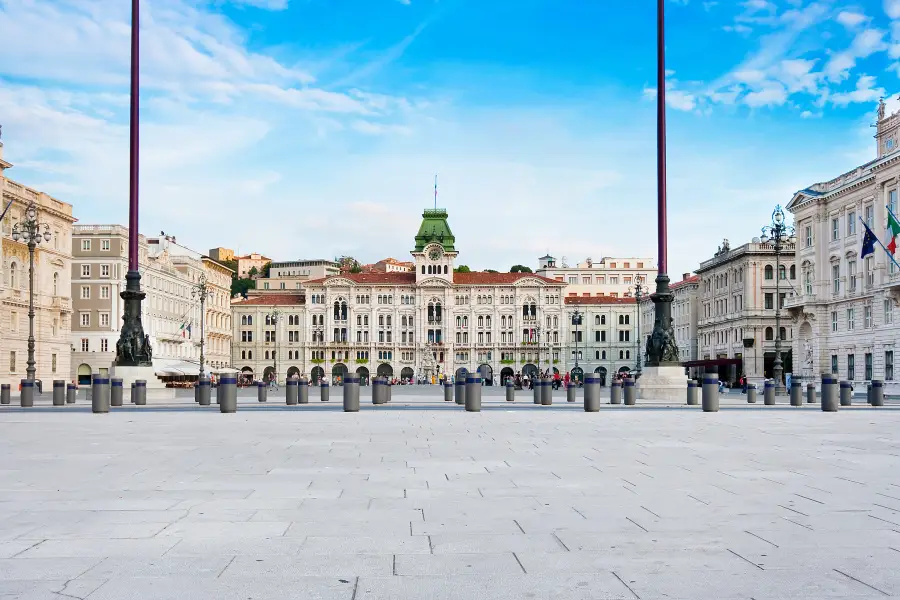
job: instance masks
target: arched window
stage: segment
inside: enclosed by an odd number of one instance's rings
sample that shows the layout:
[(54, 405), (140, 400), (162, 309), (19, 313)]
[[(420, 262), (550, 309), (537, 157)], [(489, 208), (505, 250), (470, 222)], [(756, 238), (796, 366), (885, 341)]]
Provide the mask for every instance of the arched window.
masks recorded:
[(247, 325), (251, 325), (253, 324), (252, 319), (252, 315), (248, 315), (247, 318)]
[(252, 360), (253, 356), (252, 355), (252, 350), (249, 350), (247, 353), (247, 358), (248, 360)]
[(601, 320), (599, 315), (595, 315), (595, 325), (600, 325), (601, 321)]
[(478, 327), (483, 327), (484, 325), (484, 320), (483, 316), (478, 316)]
[(601, 352), (601, 358), (602, 360), (606, 360), (607, 356), (606, 357), (606, 352), (605, 350)]
[(601, 325), (605, 325), (606, 323), (606, 315), (601, 315)]
[(391, 315), (387, 315), (386, 320), (386, 326), (390, 328), (392, 325), (392, 317)]
[(790, 279), (792, 280), (796, 279), (796, 269), (795, 265), (791, 265), (790, 270)]
[(265, 354), (265, 360), (268, 360), (269, 358), (269, 351), (265, 351), (264, 356)]
[(421, 270), (422, 274), (425, 274), (426, 272), (426, 266), (424, 265), (422, 265)]
[(784, 327), (780, 327), (779, 332), (780, 338), (781, 340), (785, 340), (787, 339), (786, 328)]
[(267, 314), (265, 317), (265, 325), (271, 325), (271, 319), (270, 315)]
[(444, 274), (447, 275), (448, 273), (448, 265), (444, 265)]
[(784, 265), (780, 265), (779, 268), (779, 279), (784, 280), (786, 279), (786, 268)]
[(407, 323), (407, 319), (405, 315), (404, 314), (401, 318), (401, 325), (402, 327), (406, 327)]
[(770, 265), (766, 265), (764, 271), (764, 279), (767, 280), (772, 280), (774, 276), (774, 271), (772, 266)]
[(53, 295), (56, 296), (58, 295), (59, 281), (59, 274), (54, 272), (53, 277)]
[(774, 332), (772, 327), (766, 327), (765, 332), (765, 340), (770, 341), (774, 339)]
[(246, 315), (242, 315), (241, 321), (241, 325), (246, 325), (247, 323), (247, 317)]
[(490, 328), (491, 326), (491, 316), (486, 316), (486, 327)]
[(462, 326), (464, 327), (468, 327), (468, 317), (466, 316), (463, 317)]
[(461, 316), (457, 316), (456, 319), (456, 325), (457, 327), (461, 327), (462, 325), (462, 318)]

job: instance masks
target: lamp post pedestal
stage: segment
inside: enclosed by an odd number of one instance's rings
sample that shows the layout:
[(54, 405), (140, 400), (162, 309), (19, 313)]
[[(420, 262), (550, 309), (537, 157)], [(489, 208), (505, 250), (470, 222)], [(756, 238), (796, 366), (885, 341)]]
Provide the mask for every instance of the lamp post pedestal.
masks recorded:
[(687, 377), (680, 363), (672, 323), (671, 311), (674, 295), (670, 289), (668, 276), (661, 272), (656, 279), (656, 292), (650, 296), (655, 306), (655, 315), (654, 328), (647, 342), (647, 362), (637, 383), (638, 389), (638, 397), (644, 400), (683, 404), (687, 386)]

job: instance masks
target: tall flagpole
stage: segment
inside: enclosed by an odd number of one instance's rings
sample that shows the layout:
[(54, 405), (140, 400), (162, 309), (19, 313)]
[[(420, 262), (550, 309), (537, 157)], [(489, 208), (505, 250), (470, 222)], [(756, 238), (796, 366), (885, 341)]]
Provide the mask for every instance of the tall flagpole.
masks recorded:
[(434, 207), (435, 211), (437, 208), (437, 204), (438, 186), (437, 182), (438, 178), (437, 174), (435, 174), (434, 185)]
[(128, 251), (129, 265), (126, 277), (126, 288), (120, 295), (124, 302), (123, 322), (120, 337), (117, 343), (115, 365), (124, 367), (143, 366), (152, 366), (152, 353), (150, 348), (149, 337), (145, 336), (141, 320), (141, 304), (146, 294), (141, 291), (139, 265), (139, 70), (139, 31), (139, 0), (132, 0), (131, 57), (129, 173), (129, 238)]
[(666, 168), (665, 45), (664, 0), (657, 0), (657, 166), (658, 258), (658, 274), (656, 280), (656, 291), (650, 297), (655, 307), (655, 319), (652, 333), (648, 339), (646, 347), (648, 366), (674, 366), (679, 364), (679, 355), (672, 326), (672, 319), (671, 315), (674, 296), (669, 287), (670, 280), (667, 274), (667, 223)]

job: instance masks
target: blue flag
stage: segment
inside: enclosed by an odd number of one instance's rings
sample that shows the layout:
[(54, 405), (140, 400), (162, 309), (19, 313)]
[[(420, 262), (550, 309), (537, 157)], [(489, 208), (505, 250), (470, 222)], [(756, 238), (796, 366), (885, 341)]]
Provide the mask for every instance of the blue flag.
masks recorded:
[(863, 259), (868, 256), (874, 254), (874, 249), (876, 241), (876, 238), (864, 221), (863, 223), (866, 230), (862, 244), (860, 255), (860, 259)]

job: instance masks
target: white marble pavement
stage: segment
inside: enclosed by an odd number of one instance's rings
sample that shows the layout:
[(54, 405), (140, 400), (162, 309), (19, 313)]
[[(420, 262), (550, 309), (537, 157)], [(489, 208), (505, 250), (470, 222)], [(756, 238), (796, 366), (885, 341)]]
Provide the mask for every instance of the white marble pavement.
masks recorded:
[(523, 392), (513, 411), (491, 396), (490, 409), (474, 415), (442, 404), (429, 394), (408, 390), (398, 405), (344, 415), (336, 404), (291, 410), (273, 404), (260, 409), (246, 396), (237, 415), (197, 409), (187, 397), (173, 410), (114, 409), (109, 415), (92, 415), (83, 403), (61, 409), (0, 409), (0, 599), (168, 600), (329, 599), (675, 599), (900, 598), (900, 410), (860, 408), (827, 415), (816, 408), (739, 409), (740, 397), (716, 415), (693, 409), (609, 409), (589, 414), (574, 406), (526, 407), (530, 397)]

